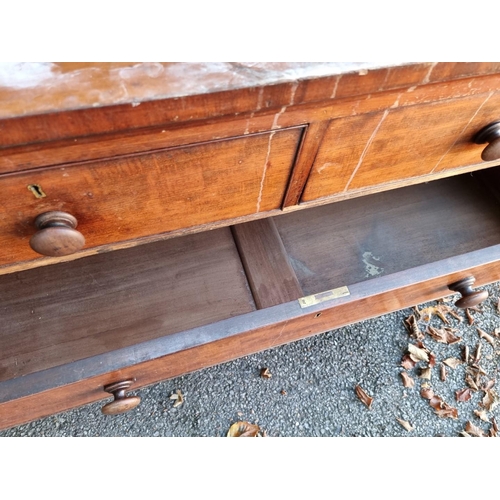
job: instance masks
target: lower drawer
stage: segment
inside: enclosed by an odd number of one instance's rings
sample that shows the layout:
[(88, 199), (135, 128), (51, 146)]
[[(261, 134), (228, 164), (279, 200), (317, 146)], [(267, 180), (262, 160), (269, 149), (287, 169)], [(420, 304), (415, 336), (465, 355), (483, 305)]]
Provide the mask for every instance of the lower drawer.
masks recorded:
[(132, 389), (328, 330), (453, 293), (447, 286), (467, 276), (475, 276), (477, 286), (500, 279), (500, 205), (481, 178), (497, 172), (493, 170), (419, 185), (225, 228), (89, 257), (82, 260), (0, 276), (0, 292), (3, 326), (0, 336), (0, 429), (12, 426), (111, 396), (102, 387), (115, 382), (132, 379)]

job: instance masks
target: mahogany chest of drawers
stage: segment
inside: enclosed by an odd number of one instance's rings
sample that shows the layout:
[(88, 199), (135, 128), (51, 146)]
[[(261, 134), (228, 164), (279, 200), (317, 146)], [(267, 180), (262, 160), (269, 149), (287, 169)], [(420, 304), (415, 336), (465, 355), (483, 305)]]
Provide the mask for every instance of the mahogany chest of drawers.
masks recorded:
[(19, 64), (1, 73), (10, 77), (0, 83), (0, 184), (2, 191), (0, 210), (0, 429), (12, 426), (114, 395), (114, 401), (102, 409), (108, 413), (127, 411), (139, 402), (126, 391), (371, 317), (460, 291), (464, 307), (485, 298), (472, 287), (500, 280), (500, 218), (498, 188), (500, 176), (500, 63), (425, 63), (413, 64), (315, 63), (205, 64), (183, 63), (48, 63), (36, 66)]

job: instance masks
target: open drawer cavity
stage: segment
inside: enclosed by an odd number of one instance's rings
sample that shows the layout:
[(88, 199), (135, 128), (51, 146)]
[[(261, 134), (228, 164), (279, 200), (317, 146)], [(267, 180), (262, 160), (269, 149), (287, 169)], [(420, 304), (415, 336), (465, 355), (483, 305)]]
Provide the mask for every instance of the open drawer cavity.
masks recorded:
[(500, 207), (495, 194), (497, 170), (490, 170), (395, 190), (198, 234), (186, 236), (0, 277), (2, 321), (0, 337), (0, 427), (7, 427), (107, 397), (103, 386), (123, 379), (134, 380), (135, 388), (371, 317), (451, 294), (450, 284), (472, 274), (478, 286), (500, 279)]

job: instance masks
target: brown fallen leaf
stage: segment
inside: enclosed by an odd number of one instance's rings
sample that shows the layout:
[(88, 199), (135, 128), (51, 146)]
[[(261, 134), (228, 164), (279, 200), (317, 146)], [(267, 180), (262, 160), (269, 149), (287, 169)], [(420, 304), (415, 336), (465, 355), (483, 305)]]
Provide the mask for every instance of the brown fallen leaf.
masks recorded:
[(479, 390), (479, 387), (469, 373), (467, 376), (466, 374), (465, 381), (466, 383), (472, 390), (477, 391)]
[(470, 400), (472, 396), (472, 392), (471, 388), (463, 388), (465, 389), (458, 390), (455, 392), (456, 398), (457, 401), (461, 402), (465, 402)]
[(405, 325), (410, 335), (417, 339), (423, 339), (425, 335), (424, 334), (419, 328), (417, 319), (416, 319), (415, 315), (411, 314), (408, 318), (405, 319)]
[(482, 347), (481, 343), (478, 343), (476, 347), (476, 351), (474, 357), (473, 362), (477, 364), (481, 358)]
[(487, 415), (487, 414), (486, 410), (474, 410), (474, 414), (480, 419), (485, 422), (490, 423), (490, 421)]
[(257, 437), (260, 431), (260, 427), (254, 424), (250, 424), (249, 422), (243, 421), (232, 424), (227, 434), (227, 437)]
[(499, 404), (500, 400), (498, 395), (494, 389), (489, 389), (491, 390), (486, 391), (481, 404), (487, 411), (491, 411)]
[(450, 344), (450, 345), (461, 341), (461, 338), (454, 335), (455, 329), (445, 327), (440, 329), (437, 329), (429, 325), (427, 331), (430, 336), (435, 340), (440, 343)]
[(463, 437), (473, 437), (465, 431), (460, 431), (459, 435)]
[(422, 384), (420, 395), (425, 399), (430, 400), (433, 398), (434, 394), (433, 390), (427, 385)]
[(413, 431), (414, 429), (414, 427), (407, 421), (403, 420), (399, 418), (396, 418), (397, 420), (400, 424), (402, 426), (409, 432)]
[(370, 409), (373, 402), (373, 398), (368, 395), (358, 384), (355, 388), (355, 391), (357, 396), (363, 404), (364, 404)]
[(489, 436), (492, 437), (497, 437), (498, 431), (498, 426), (494, 417), (492, 417), (492, 424), (489, 431)]
[(442, 418), (449, 418), (458, 419), (458, 410), (444, 402), (440, 396), (434, 395), (429, 401), (430, 406), (434, 409), (437, 415)]
[(485, 435), (484, 431), (480, 428), (476, 426), (469, 421), (468, 420), (465, 426), (465, 431), (473, 436), (481, 437), (485, 436)]
[(400, 374), (403, 380), (403, 383), (404, 387), (410, 388), (414, 387), (415, 383), (415, 381), (409, 376), (407, 372), (406, 373), (405, 371)]
[(496, 337), (500, 337), (500, 327), (499, 327), (495, 328), (495, 329), (493, 333)]
[(494, 387), (496, 380), (492, 379), (491, 379), (482, 384), (480, 389), (485, 392), (486, 392)]
[(418, 347), (413, 344), (408, 344), (408, 352), (410, 353), (410, 357), (413, 361), (417, 362), (420, 361), (424, 361), (429, 362), (429, 356), (427, 352), (423, 349)]
[(441, 364), (440, 367), (440, 377), (441, 381), (446, 381), (447, 376), (446, 367), (444, 364)]
[(469, 347), (468, 345), (464, 345), (462, 348), (462, 358), (465, 363), (468, 363), (470, 354)]
[(462, 362), (460, 359), (456, 358), (448, 358), (444, 360), (443, 359), (443, 363), (449, 367), (453, 369), (462, 364)]
[(260, 377), (268, 379), (272, 377), (272, 375), (269, 370), (268, 368), (262, 368), (260, 371)]
[(430, 380), (431, 378), (431, 373), (432, 371), (430, 367), (425, 367), (420, 370), (419, 378), (424, 379)]
[(446, 314), (452, 309), (444, 304), (441, 304), (436, 306), (430, 306), (419, 311), (420, 315), (420, 319), (428, 323), (432, 318), (433, 315), (437, 315), (445, 324), (449, 324)]
[(475, 320), (474, 319), (470, 312), (470, 311), (467, 307), (466, 311), (466, 315), (468, 320), (468, 324), (471, 325), (473, 324)]
[(184, 403), (184, 397), (180, 390), (176, 390), (176, 393), (172, 394), (170, 397), (171, 400), (175, 400), (173, 407), (178, 407)]
[(493, 347), (494, 345), (494, 341), (493, 337), (480, 328), (478, 327), (476, 327), (477, 330), (480, 338), (484, 339), (489, 342)]
[(416, 364), (416, 362), (412, 360), (409, 354), (405, 354), (402, 359), (401, 364), (401, 366), (407, 370), (414, 368)]

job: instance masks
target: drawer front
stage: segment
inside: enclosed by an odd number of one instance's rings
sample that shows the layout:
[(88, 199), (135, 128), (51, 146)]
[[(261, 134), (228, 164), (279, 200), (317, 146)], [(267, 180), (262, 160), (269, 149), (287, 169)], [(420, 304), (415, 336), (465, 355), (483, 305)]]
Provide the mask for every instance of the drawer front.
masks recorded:
[[(13, 386), (19, 386), (22, 395), (18, 397), (6, 397), (0, 404), (0, 430), (106, 398), (110, 402), (112, 397), (103, 390), (105, 385), (124, 380), (136, 379), (130, 390), (132, 395), (137, 388), (260, 351), (397, 310), (449, 295), (448, 284), (473, 274), (478, 286), (500, 279), (500, 245), (486, 254), (473, 256), (468, 265), (462, 258), (445, 261), (445, 272), (441, 274), (436, 266), (425, 266), (409, 280), (407, 273), (372, 281), (372, 286), (354, 285), (350, 287), (350, 296), (319, 303), (303, 310), (296, 301), (274, 307), (271, 313), (264, 309), (190, 332), (199, 340), (198, 345), (180, 350), (174, 343), (165, 346), (165, 338), (157, 340), (158, 348), (131, 347), (129, 351), (114, 354), (110, 352), (103, 361), (100, 357), (88, 358), (76, 366), (71, 365), (33, 374), (13, 381)], [(68, 373), (71, 378), (79, 378), (78, 374), (85, 374), (84, 378), (67, 384)], [(112, 366), (118, 364), (128, 358), (130, 365), (117, 368)], [(144, 361), (135, 363), (139, 358)]]
[(374, 186), (381, 186), (403, 180), (442, 173), (447, 170), (474, 165), (487, 166), (481, 159), (481, 153), (485, 146), (473, 144), (473, 137), (480, 129), (492, 122), (500, 119), (500, 93), (489, 93), (472, 97), (437, 103), (390, 109), (381, 112), (332, 120), (323, 140), (317, 155), (301, 201), (305, 202), (333, 195), (364, 190)]
[(202, 225), (280, 208), (301, 134), (300, 127), (266, 134), (262, 134), (139, 155), (70, 166), (52, 168), (3, 177), (0, 182), (5, 202), (0, 207), (0, 267), (41, 257), (30, 248), (29, 241), (36, 231), (34, 220), (38, 214), (50, 211), (63, 211), (76, 217), (79, 230), (86, 239), (85, 249)]

